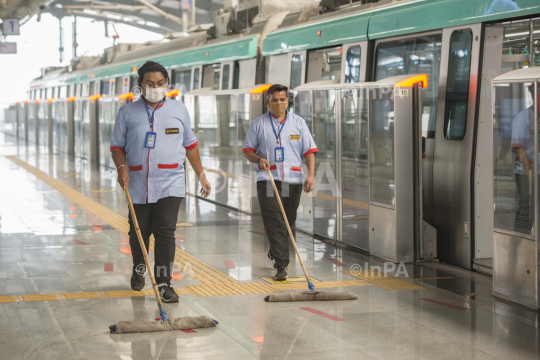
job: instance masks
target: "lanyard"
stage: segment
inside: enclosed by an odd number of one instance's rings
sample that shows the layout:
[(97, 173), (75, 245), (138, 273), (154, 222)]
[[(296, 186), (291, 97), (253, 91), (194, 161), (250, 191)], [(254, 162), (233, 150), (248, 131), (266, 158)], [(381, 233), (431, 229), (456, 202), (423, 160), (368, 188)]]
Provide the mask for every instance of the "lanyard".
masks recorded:
[(272, 127), (274, 133), (278, 144), (279, 144), (279, 138), (281, 131), (282, 131), (288, 117), (288, 112), (285, 119), (281, 125), (277, 134), (276, 131), (274, 127), (272, 115), (269, 111), (269, 115)]
[(161, 104), (163, 100), (162, 98), (158, 104), (155, 109), (154, 108), (151, 114), (150, 111), (151, 107), (145, 102), (144, 101), (146, 108), (149, 119), (150, 127), (152, 127), (153, 123), (155, 110), (157, 110)]

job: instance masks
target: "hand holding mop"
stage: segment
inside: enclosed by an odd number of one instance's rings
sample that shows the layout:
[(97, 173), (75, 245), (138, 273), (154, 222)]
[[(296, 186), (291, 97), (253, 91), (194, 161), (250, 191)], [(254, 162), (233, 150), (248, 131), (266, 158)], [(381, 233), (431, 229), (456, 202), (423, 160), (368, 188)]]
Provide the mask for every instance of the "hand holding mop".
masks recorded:
[(210, 318), (202, 316), (200, 317), (189, 317), (177, 318), (169, 321), (163, 308), (157, 285), (153, 274), (145, 244), (142, 237), (131, 198), (127, 186), (125, 190), (135, 230), (144, 255), (145, 262), (152, 284), (153, 289), (157, 302), (161, 319), (157, 321), (122, 321), (109, 327), (111, 333), (121, 334), (126, 333), (153, 332), (163, 331), (182, 330), (210, 327), (215, 327), (218, 322)]
[(299, 260), (308, 284), (309, 291), (288, 293), (279, 293), (270, 295), (264, 298), (266, 302), (304, 301), (312, 301), (343, 300), (348, 300), (357, 299), (357, 296), (353, 294), (345, 292), (323, 292), (315, 291), (313, 283), (310, 280), (307, 272), (300, 255), (293, 235), (284, 209), (282, 203), (281, 198), (276, 186), (270, 169), (266, 168), (270, 178), (278, 202), (290, 237)]

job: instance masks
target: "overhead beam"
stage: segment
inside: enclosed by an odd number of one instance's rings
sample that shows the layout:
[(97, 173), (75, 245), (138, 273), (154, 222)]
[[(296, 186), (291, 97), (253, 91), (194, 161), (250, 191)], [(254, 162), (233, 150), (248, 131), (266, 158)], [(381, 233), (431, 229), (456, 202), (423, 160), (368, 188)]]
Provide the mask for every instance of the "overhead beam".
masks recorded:
[[(135, 8), (135, 9), (139, 7), (133, 5), (135, 0), (115, 0), (107, 1), (99, 0), (94, 2), (90, 1), (77, 1), (75, 6), (71, 4), (75, 3), (71, 0), (54, 0), (49, 6), (50, 8), (54, 8), (56, 4), (62, 5), (62, 7), (67, 8), (74, 6), (90, 9), (100, 6), (120, 6), (128, 11)], [(160, 24), (176, 31), (182, 31), (182, 27), (178, 25), (172, 25), (170, 21), (158, 16), (149, 14), (136, 9), (128, 15), (137, 17)], [(212, 17), (210, 13), (197, 13), (195, 18), (196, 24), (204, 24), (212, 22)], [(165, 7), (160, 8), (171, 14), (181, 17), (182, 10)], [(126, 15), (129, 13), (122, 12), (115, 9), (110, 9), (110, 13), (121, 13)], [(148, 8), (145, 5), (139, 5), (144, 6), (143, 10)], [(196, 3), (200, 2), (202, 0), (196, 0)]]
[[(146, 21), (152, 22), (158, 24), (163, 27), (170, 29), (173, 31), (182, 31), (183, 27), (175, 22), (171, 21), (167, 19), (163, 19), (162, 17), (150, 15), (144, 13), (138, 12), (134, 12), (127, 10), (116, 10), (111, 11), (111, 13), (120, 15), (119, 16), (123, 15), (127, 17), (135, 17), (140, 18)], [(114, 21), (112, 18), (110, 21)]]
[(164, 17), (172, 21), (176, 22), (180, 25), (184, 24), (183, 23), (182, 20), (179, 19), (172, 15), (170, 15), (166, 12), (154, 5), (145, 0), (136, 0), (139, 2), (145, 5), (161, 14)]
[(89, 14), (82, 11), (77, 10), (73, 10), (69, 12), (67, 10), (59, 8), (50, 8), (43, 11), (43, 12), (47, 12), (58, 18), (70, 16), (75, 15), (78, 17), (83, 17), (92, 19), (100, 21), (112, 21), (117, 23), (121, 23), (145, 30), (164, 35), (173, 31), (172, 29), (168, 29), (161, 27), (159, 28), (140, 24), (135, 21), (130, 21), (111, 19), (106, 16), (98, 14)]

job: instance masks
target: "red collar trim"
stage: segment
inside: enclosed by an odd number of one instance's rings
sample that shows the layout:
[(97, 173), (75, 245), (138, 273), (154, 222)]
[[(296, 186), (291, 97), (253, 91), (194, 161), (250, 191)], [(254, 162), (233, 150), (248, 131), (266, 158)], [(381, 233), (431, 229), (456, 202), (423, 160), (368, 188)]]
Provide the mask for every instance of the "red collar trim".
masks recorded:
[[(275, 115), (270, 111), (269, 111), (272, 117), (279, 121), (277, 116)], [(286, 121), (288, 113), (288, 112), (287, 110), (286, 115), (284, 119), (284, 123)]]
[[(149, 106), (150, 106), (144, 98), (143, 94), (142, 96), (141, 94), (140, 99), (144, 104), (145, 104)], [(160, 105), (156, 107), (156, 109), (162, 107), (164, 103), (166, 100), (166, 95), (163, 99), (163, 100)]]

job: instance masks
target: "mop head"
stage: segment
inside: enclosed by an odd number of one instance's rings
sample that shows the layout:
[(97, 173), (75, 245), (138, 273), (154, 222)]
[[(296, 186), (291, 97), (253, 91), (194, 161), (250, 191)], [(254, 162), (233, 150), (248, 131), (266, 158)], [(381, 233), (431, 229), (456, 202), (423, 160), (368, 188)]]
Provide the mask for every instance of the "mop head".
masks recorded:
[(178, 330), (184, 330), (200, 328), (216, 327), (218, 322), (208, 317), (203, 316), (197, 317), (191, 317), (187, 316), (185, 317), (173, 319), (167, 322), (163, 322), (163, 320), (153, 321), (122, 321), (116, 324), (110, 326), (110, 332), (115, 334), (134, 333), (156, 332)]
[(320, 301), (343, 300), (353, 300), (358, 298), (357, 295), (351, 293), (345, 292), (333, 292), (306, 291), (302, 292), (278, 293), (270, 295), (264, 298), (266, 302), (282, 302), (305, 301)]

